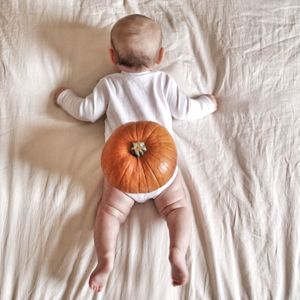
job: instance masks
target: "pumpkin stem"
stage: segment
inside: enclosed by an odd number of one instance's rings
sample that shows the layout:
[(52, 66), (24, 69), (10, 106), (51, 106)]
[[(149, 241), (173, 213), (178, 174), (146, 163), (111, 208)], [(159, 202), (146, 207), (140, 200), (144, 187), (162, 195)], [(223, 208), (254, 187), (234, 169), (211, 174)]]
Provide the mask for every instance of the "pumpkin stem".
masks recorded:
[(139, 157), (143, 156), (147, 150), (145, 143), (143, 142), (137, 141), (139, 142), (132, 142), (132, 146), (130, 150), (130, 151), (134, 156)]

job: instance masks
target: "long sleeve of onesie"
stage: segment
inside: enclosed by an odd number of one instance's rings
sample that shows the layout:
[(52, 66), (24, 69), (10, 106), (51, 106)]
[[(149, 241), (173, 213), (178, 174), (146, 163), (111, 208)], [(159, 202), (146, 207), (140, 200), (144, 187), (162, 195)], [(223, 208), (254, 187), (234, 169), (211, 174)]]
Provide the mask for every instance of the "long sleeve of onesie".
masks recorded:
[(84, 98), (77, 96), (72, 90), (68, 89), (64, 91), (58, 96), (57, 103), (68, 113), (75, 118), (83, 121), (94, 122), (106, 113), (106, 138), (110, 135), (115, 128), (124, 123), (132, 121), (143, 120), (150, 120), (161, 124), (172, 131), (172, 118), (186, 120), (194, 120), (199, 119), (210, 114), (216, 110), (217, 105), (213, 96), (206, 95), (202, 95), (195, 99), (190, 98), (180, 91), (174, 79), (167, 75), (166, 73), (157, 71), (158, 72), (130, 73), (118, 73), (106, 76), (100, 80), (90, 95)]
[(105, 113), (107, 105), (107, 95), (105, 95), (105, 89), (101, 88), (104, 82), (100, 81), (96, 86), (91, 94), (84, 98), (82, 98), (75, 94), (71, 89), (67, 89), (60, 93), (57, 99), (57, 103), (69, 114), (73, 117), (81, 121), (94, 122), (101, 117)]
[(186, 120), (194, 120), (202, 118), (216, 111), (217, 107), (217, 103), (214, 97), (210, 95), (200, 95), (197, 99), (192, 99), (187, 96), (181, 92), (173, 78), (169, 77), (167, 92), (166, 96), (168, 101), (173, 118), (177, 119)]

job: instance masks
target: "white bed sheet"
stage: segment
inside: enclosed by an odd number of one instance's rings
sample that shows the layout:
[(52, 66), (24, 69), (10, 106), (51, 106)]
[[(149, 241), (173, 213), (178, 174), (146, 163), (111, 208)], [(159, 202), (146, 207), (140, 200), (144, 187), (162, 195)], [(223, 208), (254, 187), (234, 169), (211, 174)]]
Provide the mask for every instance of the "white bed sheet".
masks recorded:
[[(300, 2), (295, 0), (277, 1), (206, 0), (202, 1), (126, 1), (82, 0), (64, 1), (13, 0), (0, 2), (0, 127), (0, 299), (165, 299), (300, 299), (300, 196), (300, 98)], [(219, 111), (203, 120), (173, 122), (180, 155), (180, 164), (193, 212), (193, 231), (187, 259), (191, 277), (186, 287), (172, 288), (168, 258), (168, 235), (166, 225), (158, 216), (151, 202), (135, 206), (128, 220), (122, 228), (118, 242), (115, 266), (104, 293), (96, 295), (87, 286), (88, 277), (96, 262), (93, 246), (92, 229), (97, 204), (101, 194), (103, 177), (99, 165), (99, 157), (103, 144), (103, 119), (94, 124), (82, 123), (72, 119), (54, 105), (49, 94), (59, 85), (72, 86), (81, 96), (89, 93), (99, 78), (115, 71), (108, 60), (109, 30), (118, 18), (130, 13), (142, 13), (154, 18), (161, 24), (164, 34), (164, 44), (167, 54), (161, 68), (175, 78), (183, 90), (191, 96), (203, 93), (215, 93), (219, 99)]]

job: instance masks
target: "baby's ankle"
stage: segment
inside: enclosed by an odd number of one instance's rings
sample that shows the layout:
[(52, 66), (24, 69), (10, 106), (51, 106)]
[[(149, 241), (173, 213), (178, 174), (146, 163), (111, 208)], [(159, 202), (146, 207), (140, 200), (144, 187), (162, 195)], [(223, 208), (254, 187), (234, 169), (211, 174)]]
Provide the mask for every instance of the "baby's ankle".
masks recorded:
[(112, 254), (106, 254), (98, 258), (98, 266), (102, 269), (104, 269), (110, 271), (112, 270), (114, 263), (114, 255)]

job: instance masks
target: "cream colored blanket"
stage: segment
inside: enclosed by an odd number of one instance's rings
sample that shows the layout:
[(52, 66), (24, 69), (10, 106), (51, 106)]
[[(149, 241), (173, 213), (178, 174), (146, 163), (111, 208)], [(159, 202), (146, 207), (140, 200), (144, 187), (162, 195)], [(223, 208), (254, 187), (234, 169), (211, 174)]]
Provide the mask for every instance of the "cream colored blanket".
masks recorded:
[[(129, 300), (224, 299), (300, 299), (300, 72), (300, 4), (298, 0), (275, 1), (205, 0), (174, 1), (52, 0), (11, 0), (0, 2), (0, 223), (0, 299), (83, 299)], [(99, 157), (103, 144), (103, 120), (90, 124), (76, 121), (55, 106), (50, 93), (59, 85), (69, 86), (82, 95), (88, 94), (100, 77), (115, 71), (108, 60), (109, 31), (113, 23), (121, 17), (133, 13), (141, 13), (156, 19), (163, 27), (166, 56), (161, 68), (175, 78), (181, 88), (190, 96), (213, 92), (219, 99), (219, 111), (199, 121), (175, 121), (174, 127), (180, 158), (180, 163), (193, 213), (193, 232), (187, 258), (190, 274), (190, 282), (184, 288), (174, 288), (171, 284), (168, 256), (168, 234), (165, 222), (160, 219), (151, 202), (141, 205), (136, 205), (120, 233), (116, 255), (116, 264), (104, 293), (97, 295), (90, 290), (87, 283), (88, 277), (96, 262), (93, 246), (93, 223), (97, 205), (101, 195), (103, 176), (99, 166)]]

